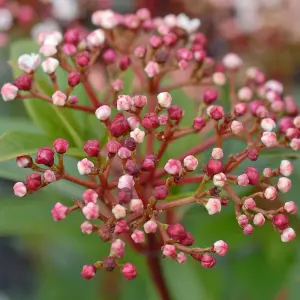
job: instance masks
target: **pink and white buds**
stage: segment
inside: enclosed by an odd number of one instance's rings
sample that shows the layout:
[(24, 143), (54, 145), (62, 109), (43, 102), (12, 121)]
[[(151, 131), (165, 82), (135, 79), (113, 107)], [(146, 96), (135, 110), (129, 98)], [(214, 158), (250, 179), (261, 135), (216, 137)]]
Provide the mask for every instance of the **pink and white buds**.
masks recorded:
[(281, 234), (281, 241), (284, 242), (289, 242), (293, 240), (296, 236), (296, 233), (293, 228), (289, 227), (289, 228), (284, 229), (282, 233)]
[(237, 218), (237, 220), (238, 224), (242, 227), (245, 227), (248, 223), (249, 225), (249, 221), (247, 216), (243, 214), (241, 215)]
[(250, 101), (253, 95), (253, 93), (251, 89), (249, 87), (245, 86), (246, 87), (242, 87), (238, 92), (238, 98), (242, 101), (246, 101), (246, 102)]
[(155, 61), (150, 61), (147, 65), (144, 70), (147, 74), (149, 78), (151, 78), (159, 74), (160, 70), (158, 63), (154, 62)]
[(229, 70), (234, 71), (239, 70), (243, 63), (242, 60), (237, 54), (233, 53), (228, 53), (223, 59), (223, 65)]
[(291, 188), (292, 187), (292, 183), (290, 179), (285, 177), (280, 177), (277, 183), (277, 187), (279, 191), (283, 193), (287, 193)]
[(99, 29), (97, 29), (90, 33), (87, 37), (87, 41), (89, 48), (94, 48), (102, 46), (105, 41), (105, 34), (103, 30)]
[(27, 189), (24, 183), (22, 182), (18, 182), (13, 186), (14, 194), (18, 197), (24, 197), (27, 193)]
[(94, 167), (94, 164), (86, 158), (83, 159), (77, 163), (77, 167), (80, 174), (83, 175), (87, 175), (91, 173)]
[(244, 129), (243, 124), (241, 122), (233, 120), (235, 121), (232, 122), (230, 127), (232, 132), (237, 135), (241, 133)]
[(298, 116), (294, 118), (293, 123), (295, 126), (295, 127), (299, 129), (300, 127), (300, 115), (298, 115)]
[(176, 175), (180, 174), (182, 170), (182, 166), (180, 161), (178, 160), (173, 159), (169, 159), (164, 168), (167, 173), (171, 175)]
[(277, 138), (275, 133), (273, 132), (263, 132), (263, 134), (261, 138), (261, 142), (268, 148), (273, 147), (277, 145)]
[(135, 229), (131, 235), (132, 240), (136, 243), (138, 244), (140, 243), (144, 243), (145, 241), (145, 235), (143, 231), (139, 230), (136, 229), (136, 231)]
[(176, 247), (173, 245), (167, 245), (169, 244), (165, 245), (162, 248), (163, 251), (163, 255), (167, 257), (174, 258), (176, 257)]
[(82, 211), (85, 216), (88, 220), (93, 219), (97, 219), (99, 217), (100, 209), (98, 205), (92, 202), (89, 202), (87, 205), (82, 208)]
[(97, 11), (92, 14), (92, 23), (97, 26), (99, 26), (105, 29), (112, 29), (118, 25), (119, 23), (118, 17), (117, 16), (112, 10), (108, 9), (104, 10), (101, 10)]
[(219, 86), (223, 86), (226, 82), (226, 77), (224, 73), (220, 72), (215, 72), (212, 76), (212, 80), (215, 85)]
[(228, 244), (222, 240), (218, 240), (220, 241), (215, 242), (213, 246), (213, 251), (217, 254), (221, 256), (225, 256), (228, 250)]
[(213, 184), (218, 187), (223, 187), (226, 183), (227, 179), (225, 174), (221, 172), (222, 173), (215, 174), (213, 177)]
[(222, 119), (224, 116), (224, 110), (222, 106), (214, 105), (212, 105), (207, 108), (207, 114), (213, 119), (217, 121)]
[(57, 52), (57, 47), (53, 45), (42, 45), (39, 50), (39, 52), (45, 56), (46, 57), (54, 56)]
[(137, 213), (141, 212), (143, 209), (144, 208), (143, 203), (141, 199), (132, 199), (130, 202), (130, 210)]
[(65, 219), (67, 215), (68, 207), (65, 206), (58, 202), (58, 203), (55, 204), (51, 211), (52, 217), (54, 221), (58, 221), (63, 220)]
[(81, 272), (81, 276), (85, 279), (89, 280), (93, 278), (95, 276), (97, 268), (93, 265), (86, 265), (84, 266), (83, 267)]
[(115, 234), (119, 234), (128, 233), (130, 229), (126, 220), (120, 220), (118, 221), (117, 221), (115, 225), (114, 232)]
[(1, 90), (1, 94), (4, 101), (10, 101), (16, 99), (16, 98), (18, 94), (18, 88), (14, 85), (10, 83), (6, 83), (2, 86)]
[(26, 155), (22, 156), (18, 156), (16, 159), (16, 162), (19, 168), (29, 168), (31, 167), (33, 162), (32, 163), (32, 158), (30, 156)]
[(90, 222), (86, 221), (82, 223), (80, 227), (82, 232), (83, 233), (89, 235), (93, 232), (93, 226)]
[(247, 224), (243, 229), (243, 233), (246, 235), (251, 235), (252, 234), (254, 229), (252, 225), (251, 224)]
[(223, 169), (223, 165), (221, 161), (220, 160), (210, 159), (207, 164), (206, 167), (206, 174), (211, 177), (212, 176), (216, 174), (221, 173)]
[(187, 259), (185, 254), (183, 253), (185, 252), (180, 252), (177, 254), (177, 258), (176, 258), (178, 263), (183, 264), (186, 262), (186, 258)]
[(121, 189), (125, 188), (132, 189), (135, 184), (133, 177), (134, 176), (128, 175), (124, 175), (120, 177), (118, 183), (118, 188)]
[(133, 105), (134, 104), (132, 98), (128, 95), (119, 95), (117, 101), (117, 109), (120, 111), (125, 110), (123, 111), (128, 111)]
[(143, 227), (144, 227), (144, 229), (147, 234), (151, 233), (155, 233), (157, 231), (157, 227), (158, 227), (156, 222), (152, 220), (150, 220), (146, 222)]
[(255, 215), (253, 219), (253, 224), (257, 226), (261, 226), (264, 225), (265, 221), (265, 218), (263, 214), (262, 213), (259, 213), (255, 214)]
[(41, 147), (38, 151), (35, 160), (37, 164), (42, 164), (51, 168), (54, 163), (54, 152), (52, 148), (48, 147)]
[(275, 200), (275, 199), (277, 195), (277, 191), (275, 187), (271, 186), (268, 186), (270, 187), (266, 188), (263, 194), (265, 199), (273, 201), (271, 200)]
[(242, 174), (238, 176), (237, 179), (237, 184), (240, 186), (247, 186), (249, 183), (249, 179), (247, 175), (246, 174)]
[(248, 198), (244, 201), (244, 205), (245, 209), (249, 209), (251, 210), (255, 208), (256, 207), (256, 203), (253, 198)]
[(97, 203), (98, 197), (98, 195), (94, 190), (90, 189), (89, 189), (85, 191), (82, 196), (83, 198), (83, 202), (84, 200), (85, 204), (87, 204), (91, 202), (93, 203)]
[(19, 68), (27, 73), (31, 73), (34, 72), (40, 63), (41, 59), (39, 54), (35, 54), (33, 53), (31, 54), (24, 54), (20, 56), (18, 60), (18, 64)]
[(209, 215), (212, 215), (220, 212), (221, 210), (221, 201), (219, 199), (215, 198), (209, 198), (206, 204), (205, 203), (205, 207), (207, 210)]
[(272, 177), (273, 173), (272, 169), (270, 168), (265, 168), (263, 171), (263, 176), (268, 178), (271, 177)]
[(212, 151), (211, 155), (213, 159), (218, 160), (222, 159), (224, 154), (223, 155), (223, 150), (220, 148), (214, 148)]
[(111, 109), (110, 107), (106, 105), (103, 105), (99, 107), (95, 112), (96, 117), (100, 120), (103, 121), (105, 121), (110, 117), (111, 113)]
[(124, 277), (128, 280), (132, 280), (133, 279), (137, 276), (137, 272), (135, 266), (130, 263), (125, 263), (125, 264), (122, 269), (122, 273)]
[(123, 206), (119, 204), (118, 204), (113, 207), (112, 212), (115, 218), (118, 220), (126, 217), (126, 208)]
[(274, 120), (270, 118), (264, 118), (266, 119), (262, 119), (261, 123), (261, 127), (264, 131), (269, 132), (270, 132), (276, 128), (276, 124)]
[(136, 96), (132, 97), (133, 103), (135, 107), (139, 108), (143, 108), (147, 103), (147, 97), (143, 95), (134, 95)]
[(193, 171), (197, 168), (198, 164), (198, 160), (192, 155), (190, 155), (184, 158), (184, 166), (187, 171)]
[(127, 119), (130, 129), (133, 130), (139, 127), (140, 125), (140, 123), (136, 116), (131, 116), (133, 117), (130, 117)]
[(46, 183), (50, 183), (56, 181), (56, 176), (54, 172), (50, 170), (46, 170), (43, 175), (44, 180)]
[(110, 256), (113, 256), (118, 258), (122, 258), (125, 254), (125, 243), (120, 239), (116, 239), (111, 245)]
[(52, 96), (52, 101), (54, 105), (60, 106), (64, 106), (66, 102), (67, 98), (66, 94), (64, 94), (64, 93), (60, 91), (56, 91)]
[(292, 201), (288, 201), (290, 202), (286, 202), (284, 205), (284, 211), (289, 214), (295, 214), (297, 211), (298, 210), (296, 204)]
[(68, 150), (69, 144), (67, 140), (62, 138), (59, 138), (55, 140), (54, 139), (53, 146), (54, 147), (56, 152), (60, 154), (64, 154)]
[(282, 160), (280, 164), (280, 168), (279, 168), (281, 175), (285, 176), (287, 177), (291, 175), (294, 169), (292, 163), (290, 161), (286, 160)]
[(118, 157), (123, 160), (129, 159), (131, 156), (131, 152), (128, 148), (124, 147), (121, 147), (118, 151)]
[(159, 94), (158, 95), (157, 97), (158, 103), (162, 108), (169, 108), (171, 106), (172, 100), (172, 96), (167, 92), (163, 92)]
[(145, 132), (139, 129), (140, 128), (135, 128), (134, 130), (130, 132), (130, 136), (135, 140), (135, 142), (140, 144), (143, 143), (145, 135)]
[(201, 265), (205, 268), (212, 268), (216, 263), (216, 259), (211, 255), (207, 253), (205, 253), (201, 256), (200, 261)]
[(271, 90), (276, 92), (280, 94), (284, 93), (283, 92), (283, 84), (276, 80), (269, 80), (265, 83), (265, 87), (267, 90)]
[(300, 138), (295, 138), (291, 140), (290, 145), (291, 149), (293, 149), (295, 151), (300, 150)]

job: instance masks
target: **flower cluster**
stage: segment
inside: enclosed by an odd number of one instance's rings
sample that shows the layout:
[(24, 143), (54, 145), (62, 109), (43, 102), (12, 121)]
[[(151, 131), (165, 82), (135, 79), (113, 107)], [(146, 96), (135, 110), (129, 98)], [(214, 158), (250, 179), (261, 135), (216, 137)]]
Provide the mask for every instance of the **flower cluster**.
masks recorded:
[[(206, 37), (197, 31), (201, 21), (183, 15), (152, 19), (148, 10), (142, 9), (133, 14), (120, 15), (110, 10), (98, 11), (92, 15), (92, 23), (100, 28), (86, 35), (75, 29), (69, 29), (63, 34), (56, 32), (41, 34), (38, 39), (41, 54), (24, 54), (19, 57), (18, 64), (23, 73), (12, 82), (4, 84), (1, 91), (4, 100), (35, 98), (63, 109), (79, 110), (93, 115), (107, 132), (109, 140), (101, 145), (98, 139), (86, 141), (82, 147), (86, 155), (77, 164), (79, 177), (68, 173), (64, 164), (64, 156), (68, 155), (69, 141), (63, 138), (56, 139), (52, 145), (41, 145), (34, 158), (29, 155), (17, 157), (18, 167), (32, 169), (25, 182), (19, 182), (14, 185), (15, 196), (23, 197), (61, 180), (67, 180), (86, 188), (85, 192), (68, 204), (56, 203), (51, 211), (54, 221), (63, 220), (76, 211), (80, 211), (86, 220), (80, 226), (82, 234), (98, 234), (103, 241), (111, 244), (110, 253), (102, 260), (83, 267), (81, 275), (87, 279), (92, 279), (100, 268), (110, 271), (118, 267), (126, 279), (133, 279), (138, 274), (135, 266), (128, 262), (122, 263), (126, 243), (141, 252), (161, 250), (161, 255), (182, 264), (188, 256), (200, 262), (203, 267), (210, 268), (216, 264), (215, 254), (224, 256), (229, 248), (226, 242), (219, 240), (204, 248), (194, 247), (195, 240), (192, 234), (170, 214), (165, 219), (165, 212), (181, 206), (193, 204), (201, 206), (210, 215), (217, 214), (232, 201), (237, 223), (245, 235), (251, 235), (255, 226), (263, 226), (266, 221), (271, 223), (284, 243), (294, 239), (296, 234), (289, 224), (289, 215), (298, 211), (294, 201), (286, 202), (275, 209), (265, 210), (257, 206), (262, 202), (269, 203), (290, 190), (292, 184), (289, 177), (293, 171), (293, 165), (285, 159), (274, 169), (266, 167), (261, 172), (251, 164), (260, 158), (261, 153), (276, 148), (288, 148), (295, 151), (300, 150), (300, 117), (293, 97), (284, 94), (283, 84), (275, 80), (267, 80), (265, 74), (256, 67), (247, 68), (242, 85), (236, 81), (244, 61), (236, 54), (230, 52), (219, 65), (206, 53)], [(190, 85), (203, 86), (204, 90), (199, 108), (189, 126), (183, 128), (184, 107), (173, 103), (172, 89)], [(90, 69), (99, 61), (105, 68), (109, 82), (106, 94), (101, 98), (90, 83), (89, 76)], [(166, 149), (172, 148), (172, 142), (188, 135), (196, 135), (213, 133), (199, 144), (197, 138), (189, 150), (178, 157), (168, 157)], [(141, 88), (140, 93), (122, 94), (123, 86), (122, 73), (129, 68), (133, 70)], [(188, 197), (168, 200), (174, 186), (195, 184), (199, 187)], [(54, 91), (51, 96), (38, 89), (36, 69), (41, 68), (49, 78)], [(241, 152), (224, 154), (224, 143), (227, 139), (243, 141), (245, 146)], [(225, 84), (229, 84), (231, 109), (228, 113), (219, 102), (219, 92)], [(163, 81), (174, 69), (186, 72), (185, 81), (168, 85)], [(59, 67), (67, 72), (68, 88), (62, 91), (55, 75)], [(90, 106), (82, 105), (76, 95), (76, 85), (82, 85), (90, 101)], [(206, 150), (210, 151), (210, 159), (203, 165), (198, 164), (197, 156)], [(248, 191), (246, 196), (240, 198), (234, 187)], [(237, 167), (245, 160), (249, 165), (244, 171)]]

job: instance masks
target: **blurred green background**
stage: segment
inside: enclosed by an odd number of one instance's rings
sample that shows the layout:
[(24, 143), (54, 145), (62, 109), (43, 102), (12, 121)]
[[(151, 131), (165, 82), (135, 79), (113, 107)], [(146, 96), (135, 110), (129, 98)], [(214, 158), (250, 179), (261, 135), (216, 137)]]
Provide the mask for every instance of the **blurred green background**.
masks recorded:
[[(83, 280), (80, 275), (82, 265), (94, 262), (107, 255), (108, 245), (102, 243), (97, 236), (83, 236), (79, 227), (83, 217), (79, 214), (73, 214), (63, 222), (53, 223), (50, 211), (54, 203), (59, 202), (69, 204), (71, 197), (82, 193), (82, 189), (69, 183), (59, 182), (29, 197), (20, 199), (13, 196), (12, 187), (14, 182), (25, 178), (27, 171), (18, 169), (14, 160), (0, 163), (0, 300), (43, 300), (88, 299), (115, 300), (139, 299), (151, 300), (160, 299), (148, 273), (144, 256), (132, 251), (128, 247), (126, 258), (137, 266), (139, 275), (134, 281), (126, 282), (118, 272), (109, 273), (101, 272), (91, 281)], [(227, 207), (218, 215), (209, 217), (202, 207), (193, 205), (182, 212), (184, 226), (194, 234), (198, 245), (208, 246), (217, 240), (222, 239), (229, 243), (230, 251), (226, 257), (218, 257), (216, 266), (212, 269), (203, 269), (197, 262), (190, 259), (183, 266), (166, 259), (162, 261), (163, 271), (173, 299), (204, 300), (241, 300), (297, 300), (300, 296), (300, 263), (299, 238), (288, 244), (282, 244), (279, 236), (269, 224), (255, 230), (253, 236), (244, 236), (235, 220), (232, 206)], [(198, 8), (192, 15), (201, 17), (204, 29), (207, 33), (211, 55), (218, 57), (230, 49), (237, 51), (250, 63), (255, 63), (264, 69), (268, 74), (284, 81), (288, 91), (294, 94), (299, 102), (299, 57), (298, 40), (282, 40), (263, 33), (271, 29), (267, 26), (252, 32), (243, 32), (233, 38), (221, 34), (217, 24), (227, 18), (238, 18), (237, 10), (232, 1), (224, 8), (202, 1), (125, 1), (92, 1), (93, 5), (106, 6), (113, 5), (116, 10), (128, 12), (142, 5), (147, 5), (156, 15), (182, 11), (191, 12), (191, 4)], [(27, 141), (37, 144), (57, 137), (58, 120), (55, 116), (46, 125), (43, 118), (49, 111), (40, 106), (40, 111), (31, 112), (31, 116), (35, 115), (35, 123), (31, 121), (22, 102), (5, 103), (0, 101), (0, 134), (11, 131), (24, 131), (28, 133)], [(12, 80), (13, 76), (8, 62), (11, 51), (17, 58), (17, 53), (27, 52), (31, 43), (19, 41), (30, 34), (31, 27), (23, 32), (16, 24), (13, 32), (9, 33), (9, 41), (0, 51), (0, 84)], [(285, 195), (285, 199), (294, 201), (300, 205), (299, 195), (300, 191), (300, 160), (294, 159), (293, 189)], [(191, 97), (191, 101), (185, 101), (186, 118), (187, 122), (192, 118), (195, 105), (193, 96), (188, 96), (181, 90), (177, 90), (172, 93), (175, 103)], [(258, 160), (255, 164), (260, 170), (267, 166), (277, 167), (284, 153), (272, 153)], [(92, 127), (92, 121), (87, 119), (87, 123), (75, 126), (81, 137), (101, 137), (105, 133), (91, 130), (86, 133), (88, 123)], [(56, 19), (61, 28), (77, 22), (88, 23), (87, 19), (89, 15), (88, 10), (85, 15), (68, 22)], [(189, 147), (189, 137), (184, 142), (177, 144), (169, 154), (181, 153)], [(224, 149), (227, 154), (238, 151), (241, 145), (227, 142)], [(66, 164), (70, 172), (75, 172), (76, 161), (70, 158)], [(296, 230), (300, 228), (299, 212), (292, 220), (292, 225)], [(269, 37), (278, 46), (271, 54), (267, 42)], [(38, 1), (27, 1), (34, 8), (40, 9)], [(186, 193), (190, 191), (183, 188), (177, 188), (176, 193)], [(209, 154), (205, 153), (198, 157), (203, 163)], [(49, 128), (47, 137), (40, 136), (45, 128)], [(127, 74), (127, 82), (129, 87), (132, 74)], [(27, 142), (20, 140), (20, 148)], [(11, 47), (15, 40), (19, 43)], [(258, 40), (257, 32), (262, 35)], [(153, 255), (161, 256), (160, 252)], [(251, 47), (257, 51), (250, 51)], [(72, 133), (62, 132), (67, 135)]]

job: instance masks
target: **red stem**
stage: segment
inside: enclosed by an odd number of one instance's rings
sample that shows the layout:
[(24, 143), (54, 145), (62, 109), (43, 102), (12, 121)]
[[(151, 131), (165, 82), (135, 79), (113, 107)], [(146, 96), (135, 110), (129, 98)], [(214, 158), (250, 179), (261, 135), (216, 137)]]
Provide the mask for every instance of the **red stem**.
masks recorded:
[(83, 85), (90, 100), (94, 108), (98, 108), (101, 104), (98, 99), (98, 98), (95, 93), (92, 86), (91, 85), (88, 80), (89, 79), (84, 79), (83, 81)]

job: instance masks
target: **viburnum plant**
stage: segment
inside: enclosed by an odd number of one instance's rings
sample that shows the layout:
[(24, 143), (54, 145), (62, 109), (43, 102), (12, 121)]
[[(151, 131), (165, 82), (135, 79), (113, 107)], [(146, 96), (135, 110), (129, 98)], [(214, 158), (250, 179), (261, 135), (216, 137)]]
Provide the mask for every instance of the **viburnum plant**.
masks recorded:
[[(195, 204), (203, 207), (209, 215), (220, 213), (223, 206), (233, 203), (234, 216), (245, 235), (253, 234), (254, 226), (263, 226), (266, 221), (271, 223), (284, 243), (295, 239), (296, 233), (289, 225), (289, 215), (298, 211), (294, 201), (285, 202), (279, 209), (266, 210), (257, 206), (257, 200), (265, 202), (271, 201), (290, 190), (292, 184), (289, 177), (293, 171), (293, 165), (287, 160), (283, 160), (274, 168), (266, 166), (261, 173), (252, 164), (262, 153), (275, 148), (289, 148), (296, 151), (300, 149), (298, 108), (293, 98), (284, 94), (283, 85), (275, 80), (266, 80), (265, 74), (256, 67), (247, 68), (245, 76), (240, 73), (244, 61), (236, 54), (228, 53), (218, 65), (205, 51), (206, 39), (198, 30), (200, 23), (199, 19), (189, 19), (185, 14), (152, 19), (148, 10), (140, 9), (135, 14), (121, 15), (109, 10), (95, 12), (92, 16), (92, 23), (100, 28), (88, 33), (75, 29), (67, 29), (63, 36), (60, 32), (49, 32), (39, 35), (40, 54), (30, 53), (21, 55), (18, 59), (18, 67), (24, 72), (11, 83), (4, 84), (1, 91), (4, 101), (33, 99), (36, 104), (43, 101), (62, 110), (73, 110), (93, 115), (98, 121), (97, 130), (107, 133), (107, 139), (90, 139), (81, 145), (86, 155), (77, 164), (78, 176), (71, 175), (66, 168), (65, 157), (70, 150), (68, 140), (59, 136), (53, 141), (53, 145), (41, 145), (34, 158), (30, 152), (17, 157), (17, 166), (33, 170), (24, 181), (14, 184), (14, 194), (19, 197), (25, 197), (60, 180), (66, 180), (85, 188), (84, 193), (72, 199), (73, 203), (56, 203), (51, 211), (54, 221), (61, 221), (73, 213), (81, 212), (86, 220), (79, 226), (84, 234), (98, 234), (102, 241), (111, 244), (110, 253), (99, 261), (83, 266), (82, 277), (91, 280), (100, 269), (111, 271), (119, 268), (126, 279), (134, 279), (137, 275), (136, 267), (132, 263), (124, 261), (126, 243), (141, 253), (161, 249), (161, 255), (181, 264), (189, 257), (197, 261), (205, 268), (212, 268), (216, 263), (215, 254), (225, 256), (229, 247), (225, 241), (219, 240), (210, 245), (194, 246), (194, 238), (174, 216), (174, 208)], [(181, 99), (182, 105), (172, 104), (172, 90), (190, 85), (203, 87), (202, 101), (187, 127), (183, 126), (185, 99)], [(157, 258), (149, 256), (149, 267), (163, 299), (169, 299)], [(168, 152), (174, 142), (190, 135), (194, 135), (194, 145), (189, 145), (189, 150), (178, 157), (169, 157)], [(99, 62), (104, 66), (102, 70), (108, 83), (104, 93), (100, 94), (96, 86), (92, 86), (90, 76), (92, 70)], [(127, 70), (132, 70), (136, 79), (130, 83), (137, 90), (129, 95), (123, 94), (124, 84), (122, 78)], [(242, 152), (224, 154), (224, 141), (228, 139), (245, 143)], [(173, 187), (195, 184), (199, 186), (187, 197), (177, 197)], [(220, 104), (220, 92), (224, 85), (229, 85), (229, 112)], [(184, 80), (169, 84), (165, 81), (176, 69), (185, 73)], [(89, 101), (90, 105), (84, 105), (76, 94), (80, 85)], [(201, 155), (210, 150), (210, 159), (200, 165), (196, 156)], [(63, 83), (58, 80), (58, 72), (67, 73), (67, 87), (62, 89)], [(40, 88), (44, 83), (42, 79), (51, 82), (51, 94), (46, 93)], [(237, 168), (244, 162), (248, 162), (248, 167), (237, 173)], [(48, 79), (37, 74), (42, 68)], [(58, 119), (58, 126), (64, 126), (64, 122)], [(247, 193), (239, 194), (244, 188)], [(199, 135), (204, 137), (200, 143)]]

